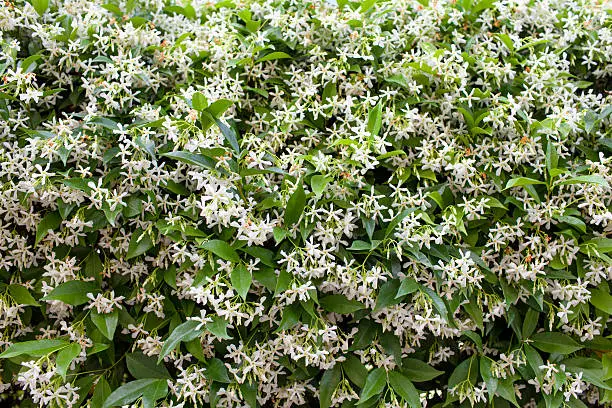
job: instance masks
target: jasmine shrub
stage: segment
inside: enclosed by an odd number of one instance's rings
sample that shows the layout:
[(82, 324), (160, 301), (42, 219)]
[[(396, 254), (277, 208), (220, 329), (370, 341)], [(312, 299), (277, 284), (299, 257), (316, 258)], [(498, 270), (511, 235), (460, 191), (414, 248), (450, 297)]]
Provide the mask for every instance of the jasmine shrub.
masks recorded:
[(505, 0), (223, 1), (9, 0), (0, 5), (0, 356), (3, 406), (39, 407), (470, 407), (592, 407), (612, 405), (611, 279), (612, 267), (611, 8), (604, 0)]

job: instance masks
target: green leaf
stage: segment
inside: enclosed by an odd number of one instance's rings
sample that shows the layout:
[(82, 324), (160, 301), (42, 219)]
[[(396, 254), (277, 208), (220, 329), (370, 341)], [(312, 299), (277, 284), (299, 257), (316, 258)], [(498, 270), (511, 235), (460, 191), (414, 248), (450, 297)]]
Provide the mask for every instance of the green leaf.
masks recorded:
[(342, 372), (340, 364), (336, 364), (330, 369), (326, 370), (321, 379), (319, 386), (319, 408), (331, 408), (332, 398), (335, 391), (342, 378)]
[[(167, 380), (159, 380), (146, 387), (143, 391), (142, 396), (143, 408), (154, 408), (156, 404), (156, 401), (166, 396), (168, 392), (168, 384)], [(190, 5), (186, 7), (190, 7), (193, 9)]]
[(536, 376), (540, 376), (541, 370), (539, 367), (543, 365), (543, 361), (541, 356), (539, 352), (529, 344), (524, 344), (524, 350), (525, 354), (527, 363), (532, 369)]
[(379, 341), (383, 348), (387, 354), (392, 355), (395, 361), (399, 366), (402, 362), (401, 354), (402, 356), (402, 348), (399, 337), (391, 332), (383, 332), (379, 337)]
[(379, 102), (374, 108), (369, 111), (368, 118), (367, 129), (372, 136), (377, 136), (381, 128), (382, 122), (382, 103)]
[(573, 358), (569, 358), (562, 361), (562, 362), (566, 367), (566, 371), (576, 373), (583, 373), (582, 379), (592, 384), (603, 389), (612, 390), (612, 386), (604, 382), (606, 374), (604, 371), (604, 367), (603, 362), (596, 358), (578, 357)]
[(56, 358), (56, 368), (57, 372), (65, 382), (66, 376), (67, 370), (69, 366), (74, 359), (80, 355), (81, 351), (81, 346), (77, 343), (72, 343), (64, 348), (60, 350)]
[(478, 351), (482, 353), (482, 338), (479, 334), (475, 332), (470, 330), (462, 331), (462, 335), (468, 337), (476, 346)]
[(281, 59), (291, 59), (292, 57), (288, 54), (284, 52), (272, 52), (259, 59), (256, 61), (257, 63)]
[(95, 387), (93, 395), (91, 399), (91, 408), (101, 408), (104, 402), (112, 392), (110, 386), (104, 376), (100, 376), (99, 380)]
[(144, 392), (152, 386), (153, 388), (167, 386), (167, 381), (164, 379), (147, 378), (133, 381), (123, 385), (111, 393), (104, 403), (103, 408), (108, 408), (126, 405), (131, 403), (143, 395)]
[(364, 386), (361, 392), (359, 399), (360, 404), (368, 400), (376, 395), (381, 394), (386, 384), (387, 376), (386, 372), (384, 368), (376, 368), (369, 373)]
[(34, 8), (39, 15), (42, 16), (48, 8), (49, 6), (49, 0), (30, 0), (31, 3)]
[(356, 357), (351, 353), (342, 364), (343, 371), (350, 380), (360, 388), (364, 387), (368, 374), (367, 370), (359, 358)]
[(28, 73), (33, 71), (35, 70), (37, 66), (36, 61), (37, 61), (42, 58), (42, 55), (36, 54), (28, 57), (21, 61), (20, 65), (24, 73)]
[(49, 230), (53, 230), (57, 229), (60, 225), (62, 221), (62, 218), (59, 212), (55, 212), (48, 213), (40, 222), (37, 227), (35, 241), (35, 246), (48, 234)]
[(478, 14), (486, 9), (493, 8), (497, 0), (481, 0), (481, 1), (475, 4), (471, 11), (474, 15)]
[(595, 127), (595, 126), (598, 121), (598, 115), (594, 112), (591, 110), (589, 110), (585, 112), (584, 117), (584, 128), (588, 135), (592, 132)]
[(288, 232), (286, 229), (279, 227), (274, 227), (273, 230), (273, 235), (276, 242), (278, 244), (283, 241), (286, 236)]
[(88, 193), (92, 190), (91, 189), (88, 185), (89, 182), (93, 182), (95, 183), (92, 179), (84, 178), (73, 178), (69, 179), (65, 179), (61, 182), (68, 187), (72, 189), (79, 190)]
[(240, 258), (237, 252), (228, 244), (224, 241), (215, 239), (214, 240), (210, 240), (199, 246), (211, 252), (217, 256), (225, 260), (237, 263), (240, 262)]
[(398, 85), (403, 88), (407, 89), (411, 88), (406, 78), (402, 75), (393, 75), (385, 79), (385, 81)]
[(96, 279), (96, 281), (101, 282), (102, 277), (102, 273), (104, 270), (104, 266), (98, 254), (95, 250), (92, 250), (86, 258), (85, 261), (83, 271), (85, 276)]
[(54, 288), (49, 294), (41, 300), (58, 300), (74, 306), (86, 303), (90, 300), (87, 296), (87, 293), (97, 293), (101, 290), (95, 282), (75, 280), (63, 283)]
[(198, 111), (202, 111), (208, 107), (208, 102), (205, 96), (200, 92), (195, 92), (192, 97), (192, 108)]
[(508, 49), (511, 53), (514, 52), (514, 44), (511, 38), (506, 34), (502, 33), (495, 34), (495, 36), (499, 38)]
[(231, 106), (235, 103), (226, 99), (219, 99), (211, 104), (206, 108), (206, 112), (208, 112), (213, 118), (218, 118)]
[(239, 264), (231, 273), (231, 282), (232, 286), (237, 292), (243, 300), (245, 300), (249, 290), (252, 282), (252, 278), (251, 274), (243, 264)]
[(110, 346), (109, 344), (101, 343), (94, 343), (93, 347), (87, 349), (87, 354), (88, 356), (96, 354), (109, 348)]
[(56, 339), (46, 339), (44, 340), (38, 340), (16, 343), (8, 347), (4, 352), (0, 354), (0, 358), (10, 358), (22, 355), (27, 355), (35, 357), (44, 356), (60, 349), (70, 344), (70, 343), (64, 340)]
[(347, 248), (347, 250), (354, 251), (370, 251), (372, 248), (372, 244), (365, 241), (360, 240), (356, 240), (352, 242), (351, 246)]
[(40, 306), (40, 305), (25, 286), (18, 284), (12, 284), (8, 286), (8, 290), (10, 294), (14, 301), (20, 305), (25, 305)]
[(303, 187), (301, 179), (297, 185), (296, 189), (288, 200), (284, 216), (284, 223), (286, 228), (287, 228), (298, 222), (302, 214), (305, 207), (306, 200), (306, 196)]
[(150, 237), (149, 233), (139, 228), (133, 232), (129, 243), (128, 250), (126, 257), (127, 260), (134, 258), (145, 253), (154, 246), (153, 242)]
[(557, 168), (559, 159), (558, 154), (556, 148), (550, 140), (548, 140), (546, 150), (546, 166), (549, 173), (550, 174), (552, 170)]
[(436, 369), (424, 362), (418, 359), (408, 358), (402, 359), (402, 366), (401, 370), (404, 375), (410, 380), (414, 382), (426, 382), (431, 380), (445, 373), (444, 372)]
[(284, 308), (282, 312), (282, 317), (277, 329), (276, 329), (275, 333), (290, 329), (298, 323), (300, 315), (302, 309), (299, 304), (296, 303)]
[(537, 327), (540, 312), (539, 312), (532, 308), (529, 308), (526, 313), (523, 322), (521, 331), (523, 338), (529, 338), (533, 333)]
[(586, 175), (582, 176), (579, 176), (568, 179), (557, 184), (559, 185), (582, 184), (594, 184), (599, 185), (603, 187), (609, 188), (610, 186), (606, 179), (601, 176), (597, 175)]
[(195, 166), (211, 169), (215, 169), (215, 161), (209, 157), (204, 155), (198, 154), (182, 151), (175, 151), (162, 154), (161, 156), (167, 157), (176, 160)]
[(208, 364), (206, 368), (205, 376), (211, 380), (223, 383), (230, 383), (231, 381), (230, 377), (226, 367), (222, 361), (217, 358), (213, 358)]
[(197, 330), (195, 329), (202, 323), (195, 320), (187, 320), (187, 321), (177, 326), (170, 334), (164, 342), (157, 361), (158, 365), (162, 361), (164, 357), (171, 353), (182, 341), (189, 341), (198, 337), (204, 330), (203, 326)]
[(564, 222), (574, 227), (583, 233), (586, 233), (586, 226), (585, 222), (581, 219), (573, 216), (560, 216), (556, 217), (560, 222)]
[(386, 307), (400, 303), (401, 299), (398, 299), (396, 296), (400, 287), (400, 283), (398, 279), (393, 279), (386, 282), (380, 287), (379, 292), (377, 296), (374, 311), (380, 310)]
[(483, 312), (476, 302), (475, 298), (471, 298), (469, 303), (463, 305), (464, 309), (472, 319), (472, 320), (477, 326), (480, 330), (484, 331), (483, 318)]
[(612, 238), (595, 238), (581, 244), (581, 252), (591, 255), (591, 247), (594, 247), (595, 250), (601, 254), (606, 254), (604, 253), (612, 252)]
[(418, 391), (407, 377), (400, 373), (392, 370), (389, 374), (389, 383), (392, 389), (406, 401), (410, 407), (415, 408), (421, 408), (420, 396)]
[(117, 308), (110, 313), (105, 314), (99, 313), (95, 310), (91, 310), (91, 319), (94, 324), (106, 338), (112, 341), (114, 336), (118, 321), (119, 313)]
[(532, 336), (532, 345), (542, 351), (550, 353), (569, 354), (584, 348), (569, 336), (565, 334), (557, 332), (541, 332)]
[(427, 294), (432, 301), (433, 305), (440, 315), (446, 321), (448, 317), (448, 310), (442, 298), (434, 291), (430, 288), (426, 286), (420, 285), (422, 291)]
[(126, 355), (126, 363), (128, 370), (133, 377), (137, 379), (153, 378), (166, 379), (170, 379), (171, 377), (165, 366), (161, 363), (158, 364), (154, 357), (147, 356), (140, 352), (136, 352), (134, 353), (130, 353)]
[(377, 329), (375, 324), (369, 319), (360, 319), (358, 326), (358, 331), (354, 338), (353, 343), (349, 349), (350, 350), (358, 350), (363, 349), (370, 346), (377, 334)]
[(236, 132), (232, 127), (230, 127), (220, 120), (215, 118), (215, 122), (220, 129), (223, 135), (230, 145), (235, 152), (238, 153), (240, 152), (240, 148)]
[(335, 294), (324, 297), (319, 300), (320, 305), (324, 310), (341, 314), (347, 314), (352, 313), (358, 310), (364, 309), (365, 307), (361, 302), (354, 300), (350, 300), (345, 296), (341, 294)]
[(311, 181), (310, 180), (312, 190), (317, 196), (321, 196), (327, 185), (329, 181), (329, 180), (326, 176), (318, 175), (314, 175), (316, 176), (312, 176)]
[(239, 386), (243, 398), (250, 408), (257, 408), (257, 399), (258, 387), (254, 383), (246, 381)]
[(499, 379), (497, 386), (497, 392), (500, 396), (506, 400), (511, 402), (515, 407), (521, 408), (516, 399), (515, 390), (512, 377), (506, 379)]
[(463, 361), (455, 368), (448, 381), (448, 387), (453, 388), (464, 381), (469, 381), (473, 385), (475, 385), (478, 377), (479, 369), (479, 365), (475, 356), (473, 356), (468, 359)]
[(479, 362), (479, 367), (482, 378), (485, 381), (490, 401), (495, 394), (497, 389), (498, 381), (497, 377), (494, 376), (492, 370), (492, 360), (485, 356), (481, 356)]
[(360, 6), (361, 13), (365, 13), (372, 8), (376, 4), (377, 0), (362, 0), (361, 3), (361, 8)]
[(128, 197), (127, 203), (127, 207), (124, 207), (122, 210), (123, 215), (127, 218), (131, 218), (140, 215), (142, 211), (142, 198), (136, 195)]
[(539, 185), (545, 185), (546, 183), (542, 181), (530, 178), (524, 177), (519, 177), (517, 178), (509, 179), (504, 189), (505, 190), (514, 187), (520, 186)]
[(223, 318), (218, 316), (213, 316), (212, 319), (213, 321), (206, 324), (206, 329), (216, 336), (222, 339), (232, 339), (232, 337), (228, 335), (227, 331), (227, 327), (229, 323)]
[(593, 306), (602, 311), (608, 314), (612, 314), (612, 295), (608, 292), (598, 289), (591, 289), (591, 295), (590, 302)]

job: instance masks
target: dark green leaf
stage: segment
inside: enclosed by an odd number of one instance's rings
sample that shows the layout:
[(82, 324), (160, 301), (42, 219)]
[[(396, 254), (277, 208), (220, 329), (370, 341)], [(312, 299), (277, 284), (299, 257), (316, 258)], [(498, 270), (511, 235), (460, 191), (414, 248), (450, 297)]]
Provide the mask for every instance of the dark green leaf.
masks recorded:
[(123, 385), (112, 392), (104, 403), (103, 408), (108, 408), (126, 405), (131, 403), (143, 395), (146, 389), (151, 386), (155, 387), (160, 386), (167, 385), (167, 380), (151, 378), (143, 379), (133, 381)]
[(206, 369), (205, 376), (211, 380), (223, 383), (231, 383), (227, 369), (224, 364), (221, 360), (217, 358), (213, 358), (209, 363)]
[(170, 379), (171, 377), (163, 363), (158, 363), (154, 357), (144, 355), (142, 352), (136, 352), (126, 354), (126, 363), (128, 370), (133, 377), (137, 379), (153, 378), (166, 379)]
[(91, 319), (94, 324), (106, 338), (112, 341), (114, 336), (115, 331), (117, 326), (119, 314), (117, 308), (110, 313), (102, 314), (104, 313), (99, 313), (95, 310), (91, 310)]
[(342, 364), (342, 367), (345, 374), (351, 381), (359, 387), (363, 388), (365, 384), (368, 372), (364, 365), (361, 363), (360, 359), (351, 354), (350, 354)]
[(252, 282), (252, 278), (251, 274), (243, 264), (240, 264), (234, 268), (231, 273), (231, 280), (232, 286), (237, 292), (242, 299), (245, 300), (249, 290)]
[(148, 232), (139, 228), (133, 232), (129, 244), (126, 259), (131, 259), (141, 255), (145, 253), (154, 246), (154, 244)]
[(342, 372), (341, 368), (339, 364), (335, 364), (331, 369), (326, 370), (321, 379), (319, 387), (320, 396), (319, 399), (319, 404), (320, 408), (331, 408), (332, 398), (335, 391), (342, 378)]
[(12, 284), (8, 286), (9, 293), (13, 300), (20, 305), (27, 305), (40, 306), (40, 305), (25, 286), (18, 284)]
[(371, 109), (368, 115), (368, 120), (367, 129), (372, 136), (377, 136), (381, 128), (382, 122), (382, 105), (380, 102), (372, 109)]
[(424, 362), (418, 359), (408, 358), (403, 359), (401, 371), (408, 379), (414, 382), (424, 382), (429, 381), (443, 374), (444, 372), (436, 369)]
[(215, 239), (214, 240), (210, 240), (202, 244), (200, 247), (205, 249), (211, 252), (224, 260), (231, 261), (236, 263), (240, 262), (240, 258), (237, 252), (228, 244), (224, 241)]
[(228, 335), (227, 331), (227, 327), (229, 323), (223, 318), (218, 316), (213, 316), (212, 319), (213, 321), (206, 324), (206, 329), (216, 336), (222, 339), (232, 339), (232, 337)]
[(389, 383), (394, 391), (398, 394), (407, 402), (410, 407), (415, 408), (421, 408), (420, 396), (418, 391), (407, 377), (400, 373), (392, 370), (389, 374)]
[(200, 335), (204, 330), (203, 326), (197, 330), (196, 329), (201, 323), (195, 320), (189, 320), (176, 327), (164, 342), (157, 361), (158, 365), (162, 361), (164, 357), (171, 353), (182, 341), (188, 341), (193, 339)]
[(74, 306), (86, 303), (90, 300), (87, 296), (87, 293), (95, 294), (100, 292), (100, 289), (95, 282), (74, 280), (63, 283), (59, 285), (50, 292), (49, 295), (45, 296), (42, 300), (58, 300)]
[(538, 185), (545, 185), (546, 183), (542, 181), (530, 178), (524, 177), (519, 177), (517, 178), (509, 179), (504, 189), (505, 190), (510, 188), (519, 186)]
[(375, 396), (376, 395), (381, 394), (385, 387), (387, 379), (387, 374), (384, 368), (376, 368), (369, 373), (364, 386), (361, 392), (359, 402), (362, 403)]
[(72, 343), (58, 352), (56, 359), (56, 368), (57, 372), (65, 382), (66, 376), (67, 370), (69, 366), (74, 359), (80, 355), (81, 351), (81, 346), (77, 343)]
[(37, 227), (36, 234), (35, 243), (36, 245), (48, 234), (49, 230), (54, 230), (58, 228), (62, 222), (62, 218), (59, 212), (51, 212), (46, 215), (40, 222)]
[(10, 358), (22, 355), (27, 355), (35, 357), (43, 356), (51, 353), (69, 345), (70, 343), (64, 340), (54, 339), (47, 339), (43, 340), (37, 340), (18, 343), (13, 344), (7, 348), (4, 352), (0, 354), (0, 358)]
[(592, 289), (591, 294), (590, 303), (598, 309), (608, 314), (612, 314), (612, 295), (608, 292), (598, 289)]
[(306, 197), (301, 180), (299, 180), (296, 189), (288, 200), (287, 207), (285, 208), (284, 223), (287, 228), (298, 222), (303, 212), (305, 205), (306, 201)]
[(569, 336), (565, 334), (557, 332), (541, 332), (532, 336), (533, 346), (539, 349), (539, 350), (551, 353), (569, 354), (584, 348)]
[(183, 151), (178, 151), (174, 152), (169, 152), (161, 155), (166, 157), (186, 163), (194, 166), (205, 167), (203, 168), (214, 169), (215, 167), (215, 161), (209, 157), (199, 154), (192, 153)]
[(336, 295), (331, 295), (321, 298), (319, 301), (321, 305), (326, 311), (333, 312), (341, 314), (346, 314), (353, 313), (366, 307), (360, 302), (355, 300), (351, 300), (347, 299), (344, 295), (340, 294), (334, 294)]
[(418, 284), (414, 279), (410, 277), (405, 277), (402, 281), (396, 295), (396, 298), (401, 298), (406, 295), (409, 294), (416, 292), (419, 288)]
[(275, 60), (282, 59), (288, 59), (292, 58), (290, 55), (284, 52), (272, 52), (260, 58), (256, 61), (257, 63), (262, 62)]

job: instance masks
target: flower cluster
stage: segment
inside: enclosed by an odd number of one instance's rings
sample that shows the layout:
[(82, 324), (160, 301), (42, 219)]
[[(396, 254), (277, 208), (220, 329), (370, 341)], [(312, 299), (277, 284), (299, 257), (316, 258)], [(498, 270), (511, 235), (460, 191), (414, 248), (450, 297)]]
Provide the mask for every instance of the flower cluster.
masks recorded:
[(9, 0), (0, 3), (0, 392), (3, 406), (78, 407), (358, 407), (485, 406), (571, 407), (612, 406), (612, 124), (612, 3), (600, 0)]

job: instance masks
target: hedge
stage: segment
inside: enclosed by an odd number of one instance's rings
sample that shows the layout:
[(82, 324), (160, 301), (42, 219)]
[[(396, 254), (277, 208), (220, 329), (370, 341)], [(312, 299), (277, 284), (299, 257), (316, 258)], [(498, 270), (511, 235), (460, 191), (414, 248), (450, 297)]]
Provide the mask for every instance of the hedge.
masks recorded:
[(0, 401), (6, 407), (382, 407), (612, 407), (612, 153), (612, 7), (604, 0), (231, 0), (227, 1), (109, 0), (7, 0), (0, 7)]

